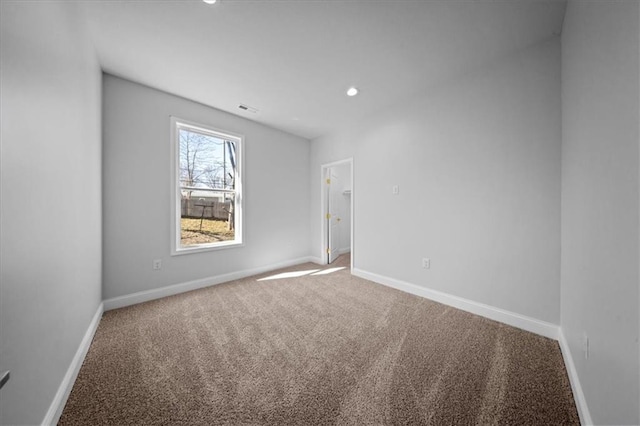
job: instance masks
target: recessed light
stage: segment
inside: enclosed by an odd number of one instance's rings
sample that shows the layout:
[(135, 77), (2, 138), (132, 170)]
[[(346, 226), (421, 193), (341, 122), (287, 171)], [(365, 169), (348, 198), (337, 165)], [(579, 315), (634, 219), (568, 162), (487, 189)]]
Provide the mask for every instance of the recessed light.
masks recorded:
[(346, 94), (351, 97), (352, 97), (358, 94), (359, 90), (358, 89), (354, 87), (351, 87), (347, 90)]
[(216, 0), (203, 0), (204, 3), (209, 4), (211, 5), (216, 3), (218, 1)]

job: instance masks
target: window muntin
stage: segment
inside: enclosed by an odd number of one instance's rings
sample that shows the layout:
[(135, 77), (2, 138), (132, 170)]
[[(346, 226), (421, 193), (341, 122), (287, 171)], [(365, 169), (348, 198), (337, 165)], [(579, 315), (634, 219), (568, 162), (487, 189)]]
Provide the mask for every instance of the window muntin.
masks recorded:
[(242, 243), (241, 149), (242, 137), (223, 132), (204, 126), (172, 118), (173, 140), (173, 197), (174, 213), (172, 217), (173, 236), (172, 241), (172, 253), (176, 254), (234, 246)]

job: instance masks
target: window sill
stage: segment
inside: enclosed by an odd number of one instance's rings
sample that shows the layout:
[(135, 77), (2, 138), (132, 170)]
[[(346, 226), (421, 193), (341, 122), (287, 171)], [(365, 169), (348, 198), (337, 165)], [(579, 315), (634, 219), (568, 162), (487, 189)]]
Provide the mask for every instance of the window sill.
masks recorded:
[(171, 254), (173, 256), (177, 256), (196, 253), (221, 250), (240, 247), (244, 246), (244, 242), (228, 241), (230, 242), (217, 243), (213, 245), (209, 244), (196, 245), (185, 248), (181, 248), (173, 250)]

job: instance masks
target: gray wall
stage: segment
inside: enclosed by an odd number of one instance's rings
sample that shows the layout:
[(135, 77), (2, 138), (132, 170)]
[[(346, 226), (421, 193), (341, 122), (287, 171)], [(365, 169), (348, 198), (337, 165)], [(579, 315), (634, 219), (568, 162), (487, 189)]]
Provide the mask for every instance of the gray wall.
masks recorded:
[(0, 198), (2, 203), (0, 248), (1, 268), (0, 299), (0, 370), (11, 370), (11, 380), (0, 392), (0, 424), (38, 424), (42, 422), (101, 300), (101, 138), (100, 134), (101, 74), (74, 2), (6, 2), (1, 2), (1, 135), (2, 145)]
[[(309, 141), (209, 107), (112, 76), (104, 75), (104, 175), (104, 234), (103, 295), (105, 299), (190, 281), (269, 265), (308, 256), (309, 217), (299, 212), (307, 211), (309, 202), (308, 187)], [(175, 256), (170, 256), (170, 115), (245, 136), (244, 157), (244, 247)], [(152, 259), (163, 259), (162, 271), (152, 271)], [(147, 198), (147, 203), (131, 205), (130, 201), (142, 197)]]
[[(489, 64), (486, 68), (455, 78), (430, 92), (361, 121), (340, 133), (314, 140), (311, 149), (311, 224), (318, 224), (320, 164), (354, 156), (354, 251), (356, 268), (466, 298), (552, 323), (559, 324), (560, 240), (560, 49), (558, 37), (548, 41)], [(320, 257), (320, 226), (312, 228), (311, 252)], [(431, 257), (431, 270), (421, 269), (422, 257)], [(399, 185), (400, 195), (392, 195), (392, 185)]]
[[(639, 14), (637, 1), (569, 2), (562, 37), (562, 261), (561, 326), (568, 343), (593, 420), (597, 424), (638, 424), (639, 386), (638, 346), (639, 226), (639, 127)], [(582, 336), (585, 331), (590, 338), (590, 357), (585, 360), (582, 350)]]

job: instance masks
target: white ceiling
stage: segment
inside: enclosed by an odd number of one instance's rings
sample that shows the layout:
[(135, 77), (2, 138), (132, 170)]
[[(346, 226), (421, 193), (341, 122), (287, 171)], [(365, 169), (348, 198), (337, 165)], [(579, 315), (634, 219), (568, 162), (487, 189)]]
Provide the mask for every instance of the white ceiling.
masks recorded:
[[(102, 67), (106, 72), (138, 82), (311, 139), (333, 131), (358, 118), (427, 90), (452, 76), (560, 33), (565, 9), (565, 1), (526, 0), (412, 0), (220, 0), (213, 7), (198, 0), (168, 1), (85, 1), (91, 31)], [(349, 99), (344, 93), (351, 84), (361, 89), (361, 95)], [(259, 109), (256, 114), (239, 110), (240, 102)]]

